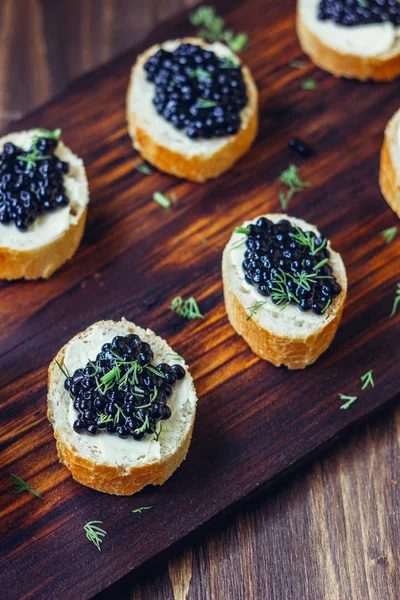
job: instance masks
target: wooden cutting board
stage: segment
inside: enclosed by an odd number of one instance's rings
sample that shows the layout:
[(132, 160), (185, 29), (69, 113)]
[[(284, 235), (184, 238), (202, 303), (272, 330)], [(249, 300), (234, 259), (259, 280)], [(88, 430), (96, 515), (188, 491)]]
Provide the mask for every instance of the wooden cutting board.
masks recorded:
[[(0, 466), (0, 585), (2, 600), (28, 598), (87, 599), (259, 489), (267, 486), (337, 438), (341, 432), (400, 395), (399, 316), (389, 319), (399, 275), (400, 237), (386, 246), (379, 232), (399, 223), (380, 195), (378, 183), (379, 152), (384, 126), (398, 106), (400, 82), (378, 85), (337, 80), (308, 64), (304, 70), (289, 67), (290, 60), (303, 58), (295, 34), (294, 2), (254, 0), (217, 5), (233, 28), (249, 32), (252, 46), (242, 57), (253, 71), (260, 90), (260, 135), (249, 153), (228, 173), (212, 183), (197, 185), (157, 173), (147, 177), (134, 170), (140, 159), (133, 150), (126, 130), (124, 102), (130, 67), (139, 51), (154, 43), (193, 32), (185, 16), (158, 29), (145, 44), (73, 84), (63, 96), (21, 121), (14, 129), (38, 126), (63, 129), (65, 142), (84, 159), (90, 180), (91, 200), (85, 238), (75, 258), (48, 281), (0, 283)], [(124, 317), (155, 330), (188, 360), (196, 382), (199, 404), (193, 440), (186, 462), (162, 488), (148, 488), (132, 498), (109, 497), (78, 485), (58, 461), (52, 431), (46, 419), (46, 375), (49, 362), (67, 340), (96, 320)], [(234, 226), (257, 214), (279, 211), (277, 176), (293, 161), (313, 187), (294, 197), (289, 213), (318, 224), (344, 258), (350, 280), (349, 296), (341, 326), (331, 347), (315, 365), (300, 373), (275, 368), (255, 356), (229, 326), (222, 301), (221, 254)], [(197, 297), (205, 321), (186, 322), (167, 308), (177, 295)], [(100, 553), (85, 537), (83, 524), (100, 519), (107, 533)], [(316, 149), (313, 158), (300, 160), (287, 148), (287, 140), (294, 135), (306, 140)], [(12, 495), (11, 471), (26, 480), (44, 496), (42, 501), (29, 494)], [(152, 201), (153, 192), (176, 193), (179, 201), (169, 213)], [(375, 388), (360, 392), (360, 375), (373, 368)], [(360, 396), (349, 410), (340, 410), (339, 393)], [(301, 90), (302, 81), (315, 78), (317, 90)], [(148, 512), (133, 514), (132, 509), (152, 505)]]

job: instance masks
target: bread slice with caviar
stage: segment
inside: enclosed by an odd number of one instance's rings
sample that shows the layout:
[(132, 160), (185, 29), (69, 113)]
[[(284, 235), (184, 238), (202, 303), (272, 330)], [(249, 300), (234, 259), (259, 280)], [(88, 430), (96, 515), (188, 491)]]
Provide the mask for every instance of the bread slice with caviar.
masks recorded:
[(231, 325), (257, 355), (277, 366), (285, 365), (290, 369), (301, 369), (315, 362), (329, 346), (339, 325), (346, 299), (347, 287), (346, 271), (340, 255), (332, 249), (329, 241), (319, 233), (316, 227), (300, 219), (281, 214), (269, 214), (244, 223), (242, 227), (236, 228), (223, 253), (222, 267), (225, 305)]
[(400, 219), (400, 110), (395, 113), (385, 129), (384, 140), (381, 153), (380, 176), (380, 185), (382, 193), (388, 204)]
[(145, 330), (122, 318), (119, 322), (111, 321), (97, 322), (71, 339), (59, 352), (49, 367), (48, 388), (48, 417), (53, 426), (60, 460), (70, 471), (75, 481), (99, 491), (119, 495), (132, 495), (148, 485), (162, 485), (185, 459), (190, 444), (195, 418), (197, 399), (192, 377), (183, 358), (177, 355), (166, 342), (149, 329)]
[(29, 279), (48, 278), (75, 254), (84, 232), (89, 197), (88, 184), (84, 164), (60, 139), (61, 130), (52, 131), (40, 129), (8, 134), (0, 139), (0, 279)]
[(400, 4), (389, 0), (376, 2), (348, 2), (344, 0), (298, 0), (297, 11), (297, 30), (302, 49), (310, 57), (314, 64), (338, 77), (354, 78), (360, 80), (391, 81), (400, 75)]
[(184, 38), (153, 46), (138, 58), (132, 70), (127, 97), (127, 113), (128, 127), (134, 146), (147, 161), (162, 171), (191, 181), (202, 182), (218, 176), (229, 169), (250, 147), (257, 133), (258, 125), (258, 92), (250, 71), (225, 45), (218, 43), (208, 44), (197, 38)]

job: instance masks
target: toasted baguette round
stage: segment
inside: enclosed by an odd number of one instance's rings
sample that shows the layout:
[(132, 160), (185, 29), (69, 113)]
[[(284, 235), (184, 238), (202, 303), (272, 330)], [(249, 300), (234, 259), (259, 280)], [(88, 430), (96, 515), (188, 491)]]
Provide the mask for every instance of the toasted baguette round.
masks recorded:
[(132, 495), (148, 485), (162, 485), (186, 458), (192, 435), (196, 410), (197, 398), (192, 378), (185, 363), (179, 362), (187, 371), (185, 378), (175, 384), (169, 402), (172, 412), (171, 419), (162, 422), (162, 431), (157, 442), (149, 436), (140, 441), (121, 439), (117, 436), (100, 433), (95, 436), (75, 433), (72, 426), (76, 416), (69, 394), (64, 388), (65, 377), (56, 363), (67, 368), (72, 375), (76, 368), (84, 366), (89, 359), (95, 359), (103, 344), (110, 341), (117, 335), (138, 334), (142, 340), (150, 344), (154, 354), (154, 363), (165, 362), (172, 365), (177, 362), (172, 350), (165, 341), (149, 329), (145, 330), (124, 319), (118, 322), (112, 321), (97, 322), (70, 340), (59, 352), (49, 367), (48, 382), (48, 419), (52, 423), (60, 460), (71, 472), (74, 479), (84, 485), (102, 492), (119, 495)]
[[(346, 51), (334, 47), (324, 38), (312, 30), (312, 25), (309, 13), (310, 8), (317, 10), (318, 0), (298, 0), (297, 9), (297, 31), (301, 47), (310, 58), (314, 64), (337, 77), (353, 78), (362, 81), (372, 80), (379, 81), (391, 81), (400, 75), (400, 38), (396, 39), (390, 49), (373, 55), (358, 54), (356, 49)], [(346, 29), (350, 36), (353, 28), (336, 25), (338, 31)], [(372, 44), (375, 34), (371, 33), (366, 44)]]
[[(48, 278), (69, 259), (74, 255), (80, 243), (85, 227), (89, 194), (87, 178), (83, 162), (60, 140), (55, 153), (60, 159), (66, 161), (70, 166), (68, 174), (64, 176), (64, 182), (70, 202), (68, 206), (57, 209), (39, 217), (26, 232), (19, 232), (14, 223), (0, 224), (0, 279), (12, 280), (21, 278), (30, 279)], [(31, 146), (33, 136), (39, 133), (38, 129), (8, 134), (0, 139), (0, 149), (9, 141), (26, 150)]]
[(400, 219), (400, 110), (398, 110), (387, 125), (384, 136), (384, 140), (381, 153), (380, 174), (379, 180), (382, 193), (388, 204)]
[[(244, 235), (234, 233), (224, 250), (222, 268), (225, 305), (230, 323), (239, 335), (243, 337), (255, 354), (277, 366), (285, 365), (290, 369), (301, 369), (313, 363), (329, 346), (338, 328), (346, 298), (347, 288), (346, 271), (340, 255), (327, 246), (331, 254), (329, 261), (338, 282), (342, 287), (342, 291), (333, 301), (325, 315), (315, 315), (310, 312), (302, 313), (297, 307), (290, 305), (282, 310), (268, 299), (260, 295), (254, 287), (246, 283), (242, 269), (243, 256), (246, 246), (237, 244)], [(281, 214), (268, 214), (264, 216), (274, 222), (285, 219), (304, 230), (319, 233), (315, 227), (300, 219)], [(251, 318), (248, 309), (259, 301), (267, 300), (266, 304), (260, 307)], [(258, 216), (254, 220), (245, 222), (244, 227), (258, 219)]]
[(244, 66), (243, 73), (249, 99), (247, 106), (241, 112), (242, 124), (238, 134), (209, 140), (192, 140), (174, 127), (158, 114), (153, 105), (154, 85), (146, 81), (146, 75), (143, 67), (150, 56), (162, 48), (172, 51), (183, 42), (206, 47), (222, 57), (234, 57), (239, 60), (226, 46), (220, 43), (208, 44), (197, 38), (185, 38), (154, 46), (139, 56), (132, 70), (127, 96), (127, 113), (128, 129), (133, 141), (133, 145), (147, 161), (162, 171), (195, 182), (202, 182), (218, 176), (229, 169), (240, 157), (246, 153), (254, 140), (258, 130), (258, 92), (249, 69)]

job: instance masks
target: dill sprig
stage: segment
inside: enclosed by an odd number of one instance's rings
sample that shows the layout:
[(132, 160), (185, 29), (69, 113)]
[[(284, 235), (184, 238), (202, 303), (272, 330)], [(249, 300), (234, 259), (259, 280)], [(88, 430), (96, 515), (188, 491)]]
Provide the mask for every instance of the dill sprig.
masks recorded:
[(316, 238), (313, 232), (309, 231), (305, 232), (296, 225), (296, 233), (290, 232), (289, 236), (296, 241), (301, 245), (309, 248), (313, 257), (320, 251), (326, 247), (328, 242), (327, 238), (323, 238), (322, 242), (319, 246), (315, 246), (315, 242)]
[(160, 423), (160, 426), (159, 431), (154, 431), (154, 433), (153, 440), (157, 442), (158, 442), (160, 436), (162, 432), (162, 423)]
[(43, 161), (43, 160), (51, 158), (50, 155), (40, 155), (38, 148), (34, 147), (29, 153), (25, 155), (17, 155), (17, 159), (26, 163), (26, 172), (36, 167), (38, 161)]
[(318, 85), (315, 79), (309, 79), (304, 81), (303, 81), (301, 85), (301, 89), (306, 90), (316, 90), (318, 86)]
[(69, 373), (68, 369), (64, 363), (64, 366), (63, 366), (59, 363), (57, 359), (56, 358), (56, 363), (58, 367), (62, 373), (66, 378), (68, 378), (70, 377), (70, 373)]
[(36, 491), (25, 481), (19, 477), (14, 474), (10, 473), (11, 478), (12, 477), (15, 489), (14, 494), (18, 494), (26, 492), (28, 492), (40, 499), (42, 499), (42, 496)]
[(400, 305), (400, 281), (397, 285), (396, 293), (395, 297), (392, 311), (390, 315), (390, 318), (394, 317), (396, 314)]
[(286, 210), (289, 203), (295, 194), (302, 191), (311, 185), (309, 182), (305, 182), (300, 178), (299, 173), (298, 167), (294, 164), (290, 164), (286, 170), (282, 172), (278, 180), (289, 188), (288, 193), (280, 192), (279, 197), (282, 209)]
[(398, 228), (399, 227), (395, 226), (390, 228), (389, 228), (382, 231), (380, 235), (386, 242), (386, 244), (391, 244), (396, 237), (398, 232)]
[(257, 314), (258, 309), (267, 303), (267, 301), (258, 301), (257, 303), (252, 306), (247, 308), (246, 310), (249, 311), (249, 315), (246, 320), (250, 320), (253, 316)]
[(177, 360), (184, 361), (185, 359), (181, 356), (175, 353), (168, 353), (167, 356), (169, 356), (175, 360)]
[(234, 233), (243, 234), (244, 234), (244, 237), (238, 240), (231, 246), (231, 251), (240, 247), (245, 243), (248, 236), (250, 232), (250, 228), (244, 227), (237, 227), (234, 229)]
[(103, 413), (97, 413), (97, 415), (99, 419), (99, 424), (109, 423), (113, 421), (113, 419), (112, 415), (107, 415)]
[(243, 32), (236, 34), (230, 29), (226, 29), (224, 19), (216, 14), (216, 9), (212, 6), (205, 5), (200, 7), (195, 11), (189, 15), (189, 19), (192, 25), (197, 27), (197, 36), (204, 40), (211, 42), (220, 41), (226, 43), (233, 52), (241, 52), (249, 46), (249, 40), (248, 35)]
[(92, 521), (84, 524), (84, 530), (86, 534), (87, 539), (95, 545), (100, 552), (101, 550), (100, 544), (105, 540), (101, 539), (106, 535), (107, 531), (97, 526), (103, 523), (102, 521)]
[(216, 101), (202, 98), (199, 98), (196, 103), (197, 107), (200, 108), (212, 108), (217, 106), (218, 104)]
[(153, 507), (151, 506), (145, 506), (147, 507), (142, 507), (132, 510), (132, 513), (137, 514), (139, 514), (146, 510), (149, 510)]
[(232, 57), (226, 56), (228, 57), (223, 57), (219, 59), (219, 66), (222, 68), (228, 68), (230, 69), (235, 68), (239, 68), (240, 64)]
[(189, 77), (194, 78), (196, 78), (199, 82), (203, 82), (207, 83), (211, 82), (211, 73), (208, 71), (200, 67), (195, 68), (197, 69), (190, 69), (188, 73)]
[(347, 410), (352, 404), (358, 400), (358, 396), (350, 396), (342, 394), (339, 394), (340, 399), (342, 400), (346, 400), (348, 402), (346, 402), (340, 406), (340, 409), (345, 410)]
[(185, 300), (181, 297), (175, 297), (172, 302), (169, 308), (175, 312), (182, 317), (190, 320), (195, 319), (204, 319), (204, 315), (201, 313), (197, 303), (194, 297), (191, 297)]
[(43, 128), (36, 128), (40, 135), (35, 135), (33, 139), (34, 142), (41, 138), (45, 138), (59, 140), (61, 136), (62, 131), (59, 127), (54, 130), (50, 130)]
[(370, 386), (374, 389), (375, 385), (373, 377), (373, 369), (372, 369), (370, 370), (360, 377), (360, 379), (363, 384), (361, 388), (361, 390), (365, 390), (368, 386)]
[(168, 211), (171, 209), (173, 203), (176, 203), (177, 199), (175, 194), (171, 193), (169, 198), (164, 194), (158, 191), (153, 194), (153, 200), (159, 204), (162, 207)]
[(135, 170), (136, 170), (142, 174), (145, 175), (150, 175), (154, 173), (146, 163), (143, 162), (137, 165), (136, 164)]
[(307, 67), (307, 63), (306, 61), (298, 60), (294, 59), (296, 60), (293, 60), (288, 63), (290, 67), (298, 69), (303, 69)]

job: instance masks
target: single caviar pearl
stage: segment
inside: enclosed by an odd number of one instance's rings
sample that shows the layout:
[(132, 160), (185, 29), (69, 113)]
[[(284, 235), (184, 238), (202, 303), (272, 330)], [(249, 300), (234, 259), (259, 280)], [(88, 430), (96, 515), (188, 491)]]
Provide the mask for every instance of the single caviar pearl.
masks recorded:
[(291, 138), (288, 143), (289, 147), (295, 152), (301, 156), (305, 157), (309, 157), (312, 153), (310, 146), (303, 141), (297, 138)]

